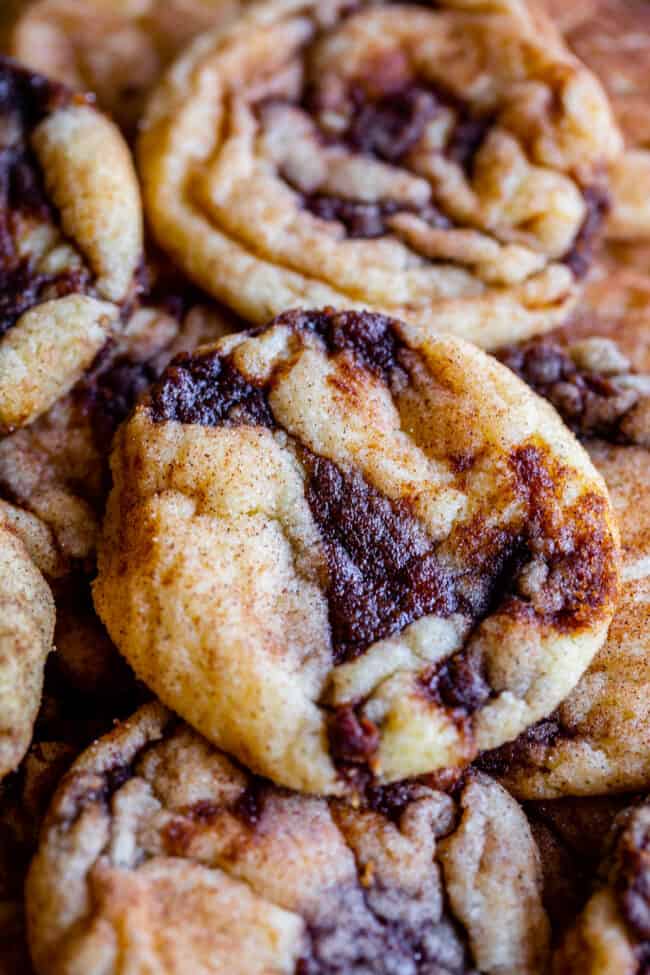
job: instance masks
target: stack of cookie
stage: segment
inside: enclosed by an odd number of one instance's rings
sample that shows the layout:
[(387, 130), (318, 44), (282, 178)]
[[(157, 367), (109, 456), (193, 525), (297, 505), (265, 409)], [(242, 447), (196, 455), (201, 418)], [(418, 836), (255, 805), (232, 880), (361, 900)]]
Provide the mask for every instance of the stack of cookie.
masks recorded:
[(650, 53), (646, 0), (490, 0), (35, 0), (3, 6), (0, 108), (0, 974), (73, 975), (641, 975), (650, 969), (650, 94), (643, 86)]

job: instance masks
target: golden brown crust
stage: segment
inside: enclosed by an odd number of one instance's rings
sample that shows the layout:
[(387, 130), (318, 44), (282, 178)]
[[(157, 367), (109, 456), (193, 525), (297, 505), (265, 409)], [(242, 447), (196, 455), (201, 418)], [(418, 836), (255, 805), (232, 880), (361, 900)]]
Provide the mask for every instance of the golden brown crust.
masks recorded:
[(440, 972), (451, 975), (473, 972), (497, 975), (537, 975), (547, 958), (548, 926), (539, 901), (539, 863), (525, 818), (515, 802), (486, 776), (470, 777), (454, 798), (414, 782), (376, 794), (370, 803), (359, 808), (282, 791), (242, 770), (158, 705), (150, 705), (91, 747), (64, 778), (47, 817), (26, 887), (30, 944), (39, 975), (97, 975), (142, 975), (161, 966), (166, 973), (261, 975), (271, 972), (306, 975), (339, 975)]
[(619, 140), (598, 82), (567, 52), (549, 22), (518, 0), (487, 7), (449, 1), (438, 5), (360, 4), (352, 12), (341, 1), (276, 0), (253, 8), (229, 29), (200, 39), (175, 65), (151, 101), (139, 149), (148, 214), (159, 241), (191, 276), (250, 320), (259, 323), (295, 304), (374, 309), (435, 330), (453, 332), (488, 347), (550, 328), (564, 318), (572, 305), (604, 201), (598, 188), (602, 165), (618, 154)]
[(554, 413), (499, 364), (459, 340), (428, 339), (407, 326), (369, 313), (289, 312), (260, 333), (240, 333), (175, 364), (117, 438), (113, 459), (114, 488), (109, 505), (94, 597), (111, 636), (145, 683), (203, 733), (260, 773), (294, 788), (330, 794), (345, 788), (337, 771), (373, 773), (383, 782), (469, 762), (478, 750), (506, 740), (557, 705), (576, 681), (604, 637), (616, 596), (617, 539), (602, 481)]
[(598, 795), (607, 792), (623, 792), (645, 789), (648, 785), (647, 741), (650, 734), (650, 673), (647, 662), (650, 649), (650, 580), (643, 579), (627, 582), (606, 642), (576, 687), (549, 719), (530, 729), (514, 743), (500, 750), (484, 765), (521, 798), (553, 798), (568, 795)]

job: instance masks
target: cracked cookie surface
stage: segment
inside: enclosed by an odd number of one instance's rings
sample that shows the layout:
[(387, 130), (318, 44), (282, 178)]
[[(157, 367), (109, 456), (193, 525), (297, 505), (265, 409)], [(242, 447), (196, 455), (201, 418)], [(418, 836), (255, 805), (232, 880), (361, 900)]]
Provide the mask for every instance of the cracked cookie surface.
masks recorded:
[(533, 8), (514, 0), (488, 9), (481, 3), (418, 3), (277, 0), (253, 7), (228, 29), (200, 39), (173, 67), (150, 102), (139, 147), (147, 212), (158, 240), (197, 282), (256, 324), (295, 305), (370, 308), (437, 331), (449, 331), (488, 347), (550, 329), (565, 317), (578, 292), (607, 202), (601, 179), (603, 164), (618, 153), (620, 139), (599, 83), (567, 50), (550, 23)]
[(311, 798), (281, 790), (241, 769), (157, 704), (147, 707), (90, 748), (74, 765), (59, 787), (45, 822), (26, 888), (30, 944), (38, 975), (65, 975), (82, 969), (86, 975), (157, 972), (206, 974), (373, 975), (439, 973), (443, 975), (537, 975), (546, 961), (549, 928), (541, 906), (538, 856), (524, 815), (509, 795), (486, 776), (471, 776), (451, 795), (414, 782), (375, 792), (371, 800), (354, 809), (342, 801)]
[(0, 58), (0, 430), (4, 434), (34, 420), (77, 382), (119, 325), (121, 315), (138, 293), (137, 273), (142, 253), (142, 220), (139, 192), (130, 154), (117, 128), (83, 96), (24, 69), (10, 59)]
[(289, 311), (258, 332), (239, 333), (176, 361), (118, 434), (112, 461), (114, 482), (100, 552), (94, 602), (116, 644), (148, 687), (218, 745), (273, 781), (307, 791), (335, 793), (373, 776), (381, 783), (470, 762), (478, 751), (509, 739), (554, 708), (576, 682), (604, 638), (617, 594), (617, 536), (602, 480), (554, 412), (499, 363), (459, 340), (423, 337), (417, 330), (382, 315)]

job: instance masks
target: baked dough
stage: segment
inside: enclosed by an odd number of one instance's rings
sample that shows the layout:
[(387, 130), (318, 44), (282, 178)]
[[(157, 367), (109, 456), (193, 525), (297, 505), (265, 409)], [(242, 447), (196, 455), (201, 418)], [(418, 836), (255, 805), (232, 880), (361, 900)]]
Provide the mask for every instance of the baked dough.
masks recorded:
[(499, 363), (457, 339), (436, 338), (384, 316), (327, 310), (287, 312), (259, 332), (239, 333), (177, 361), (117, 435), (112, 461), (114, 483), (100, 549), (94, 602), (114, 641), (146, 685), (207, 737), (257, 772), (291, 788), (334, 794), (372, 773), (380, 783), (468, 763), (481, 750), (514, 737), (566, 697), (604, 640), (617, 596), (618, 537), (602, 480), (556, 413)]
[(415, 782), (376, 792), (362, 808), (286, 792), (245, 772), (158, 705), (151, 705), (91, 747), (63, 780), (46, 819), (26, 887), (31, 952), (39, 975), (144, 975), (150, 973), (209, 975), (394, 975), (471, 975), (539, 975), (547, 961), (548, 925), (541, 906), (538, 856), (524, 815), (511, 797), (486, 776), (470, 776), (453, 796)]
[(231, 26), (200, 38), (174, 66), (153, 97), (144, 121), (139, 154), (147, 213), (158, 241), (193, 279), (248, 320), (260, 324), (293, 306), (365, 309), (391, 314), (432, 331), (448, 331), (488, 348), (552, 328), (567, 316), (583, 278), (606, 204), (602, 168), (619, 154), (621, 140), (598, 82), (569, 52), (548, 20), (531, 5), (512, 0), (492, 4), (463, 0), (418, 4), (336, 0), (274, 0), (251, 7)]

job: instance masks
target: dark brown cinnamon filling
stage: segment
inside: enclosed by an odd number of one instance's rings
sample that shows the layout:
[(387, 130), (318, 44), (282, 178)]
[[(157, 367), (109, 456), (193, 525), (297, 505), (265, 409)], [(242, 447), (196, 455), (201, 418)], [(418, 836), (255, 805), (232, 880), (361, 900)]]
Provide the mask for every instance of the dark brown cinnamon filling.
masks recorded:
[(371, 203), (318, 194), (302, 197), (305, 208), (321, 219), (339, 222), (345, 227), (348, 237), (354, 239), (373, 239), (385, 236), (390, 230), (386, 223), (386, 219), (398, 213), (415, 213), (433, 227), (440, 229), (449, 229), (453, 224), (437, 208), (431, 205), (418, 209), (393, 200), (385, 200)]
[(374, 883), (366, 889), (356, 886), (325, 893), (320, 916), (306, 925), (311, 949), (298, 962), (295, 975), (478, 975), (471, 963), (466, 934), (445, 914), (437, 922), (427, 912), (426, 895), (415, 895), (399, 889)]
[(24, 312), (41, 302), (74, 293), (90, 293), (94, 277), (86, 265), (56, 273), (42, 273), (37, 271), (32, 260), (21, 253), (19, 245), (21, 231), (31, 219), (59, 226), (59, 217), (47, 194), (41, 169), (30, 144), (31, 135), (34, 129), (47, 115), (79, 98), (63, 86), (28, 71), (7, 58), (0, 58), (0, 336), (7, 332)]
[(553, 405), (567, 425), (580, 437), (597, 437), (616, 444), (629, 444), (633, 442), (625, 430), (625, 420), (640, 400), (641, 394), (628, 388), (622, 388), (616, 384), (616, 377), (582, 369), (576, 365), (565, 347), (550, 339), (541, 338), (522, 344), (503, 348), (497, 354), (498, 358), (538, 393)]
[[(472, 118), (463, 103), (437, 90), (410, 83), (398, 89), (373, 94), (361, 85), (353, 86), (348, 93), (352, 113), (348, 129), (335, 138), (323, 131), (321, 136), (329, 144), (338, 144), (357, 154), (373, 157), (394, 165), (406, 164), (405, 159), (423, 136), (426, 126), (443, 109), (453, 107), (457, 120), (447, 144), (446, 153), (449, 158), (458, 163), (469, 173), (493, 119)], [(303, 197), (303, 206), (322, 219), (343, 223), (349, 237), (372, 239), (392, 233), (385, 220), (398, 213), (414, 213), (434, 228), (449, 229), (454, 224), (439, 208), (430, 203), (420, 208), (389, 199), (372, 202), (317, 194)], [(308, 113), (318, 112), (321, 107), (318, 89), (311, 89), (307, 94), (303, 106)]]
[(611, 198), (605, 187), (596, 185), (583, 189), (583, 196), (586, 207), (586, 214), (581, 227), (568, 254), (564, 258), (564, 262), (571, 270), (578, 279), (584, 278), (588, 272), (593, 262), (594, 253), (600, 238), (603, 225), (611, 209)]
[(424, 529), (405, 506), (384, 497), (357, 472), (344, 472), (330, 461), (307, 452), (302, 456), (308, 475), (306, 497), (324, 542), (329, 569), (330, 583), (328, 595), (335, 663), (342, 663), (358, 657), (374, 642), (402, 630), (415, 620), (428, 615), (447, 617), (460, 607), (453, 575), (442, 568)]
[(557, 715), (552, 715), (527, 728), (518, 738), (482, 755), (475, 764), (479, 769), (496, 778), (508, 775), (514, 769), (518, 769), (534, 763), (535, 753), (553, 747), (560, 741), (572, 738), (571, 732), (563, 726)]
[[(439, 86), (423, 85), (411, 78), (398, 55), (386, 65), (379, 61), (375, 66), (377, 74), (352, 84), (344, 93), (337, 92), (337, 106), (329, 105), (329, 95), (316, 84), (307, 88), (300, 107), (316, 120), (324, 110), (344, 107), (349, 122), (345, 130), (334, 133), (322, 127), (318, 130), (325, 144), (342, 146), (353, 153), (381, 160), (391, 165), (409, 167), (409, 152), (417, 147), (429, 123), (442, 113), (452, 112), (455, 120), (441, 151), (448, 159), (458, 164), (471, 180), (477, 156), (495, 121), (495, 114), (476, 115), (467, 102)], [(300, 194), (303, 207), (322, 219), (343, 224), (349, 238), (374, 239), (393, 233), (387, 219), (398, 213), (412, 213), (436, 229), (451, 229), (455, 223), (433, 202), (419, 208), (389, 198), (372, 202), (317, 193), (310, 195)], [(583, 188), (586, 216), (569, 251), (563, 260), (578, 279), (584, 277), (592, 263), (594, 249), (611, 203), (605, 188), (596, 185)]]
[[(585, 600), (590, 611), (603, 602), (609, 590), (608, 553), (602, 506), (594, 495), (582, 498), (574, 513), (575, 525), (555, 525), (557, 485), (541, 449), (530, 445), (514, 450), (511, 460), (516, 486), (530, 508), (525, 537), (515, 538), (503, 532), (486, 533), (482, 525), (472, 526), (458, 542), (467, 555), (468, 569), (456, 573), (442, 568), (427, 532), (405, 502), (391, 501), (370, 485), (358, 471), (344, 469), (294, 443), (307, 474), (305, 494), (321, 533), (330, 570), (329, 603), (335, 659), (338, 664), (355, 658), (376, 641), (399, 631), (425, 615), (447, 616), (459, 611), (478, 621), (498, 606), (514, 601), (513, 613), (533, 608), (520, 597), (514, 597), (513, 581), (533, 552), (546, 560), (551, 575), (565, 593), (561, 605), (539, 602), (534, 611), (549, 623), (569, 627), (582, 621)], [(249, 424), (278, 429), (268, 398), (268, 388), (256, 386), (239, 373), (229, 358), (211, 352), (178, 358), (151, 393), (150, 412), (154, 422), (172, 421), (213, 426)], [(369, 369), (390, 386), (408, 376), (403, 344), (394, 323), (384, 316), (365, 313), (308, 312), (296, 311), (284, 314), (271, 323), (318, 334), (330, 354), (346, 351), (353, 357), (352, 368)], [(465, 661), (447, 673), (435, 675), (436, 691), (469, 705), (483, 697), (482, 681), (474, 662)]]

